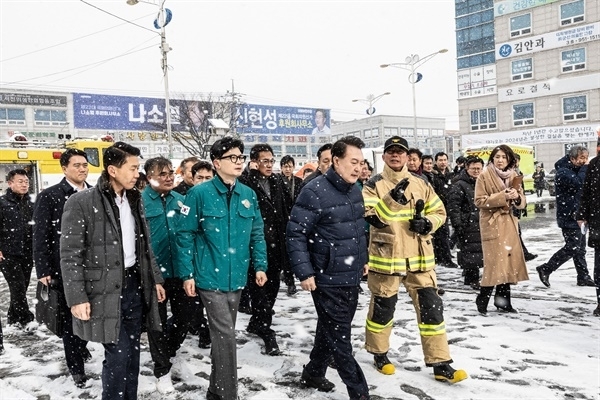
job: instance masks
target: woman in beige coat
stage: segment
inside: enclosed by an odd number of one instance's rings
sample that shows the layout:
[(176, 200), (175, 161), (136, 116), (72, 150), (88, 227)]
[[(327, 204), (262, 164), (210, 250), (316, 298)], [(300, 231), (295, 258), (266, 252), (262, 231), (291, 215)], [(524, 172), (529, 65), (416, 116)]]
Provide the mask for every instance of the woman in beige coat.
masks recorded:
[(483, 314), (487, 314), (487, 306), (495, 286), (494, 305), (501, 311), (517, 313), (511, 304), (510, 293), (510, 284), (515, 284), (520, 281), (529, 280), (523, 252), (519, 238), (517, 218), (512, 215), (511, 207), (521, 209), (526, 207), (526, 201), (521, 184), (512, 184), (517, 174), (514, 169), (516, 162), (515, 154), (508, 145), (498, 145), (491, 153), (488, 163), (477, 180), (475, 188), (475, 204), (480, 210), (480, 225), (484, 262), (480, 293), (477, 297), (476, 302), (478, 311)]

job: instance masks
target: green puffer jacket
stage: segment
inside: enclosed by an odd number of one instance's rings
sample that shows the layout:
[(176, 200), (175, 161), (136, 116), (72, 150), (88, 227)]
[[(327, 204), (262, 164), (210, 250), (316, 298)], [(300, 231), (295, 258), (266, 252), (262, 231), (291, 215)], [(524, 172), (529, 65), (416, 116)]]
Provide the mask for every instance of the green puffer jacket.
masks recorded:
[(180, 210), (184, 201), (184, 196), (172, 190), (163, 197), (150, 186), (149, 184), (142, 193), (142, 198), (150, 231), (152, 248), (154, 252), (157, 264), (160, 269), (162, 274), (165, 279), (176, 277), (175, 268), (175, 264), (178, 251), (177, 240), (177, 229), (179, 224), (180, 214)]
[(237, 180), (231, 192), (217, 175), (210, 181), (192, 188), (187, 193), (178, 231), (178, 244), (180, 248), (180, 259), (177, 267), (178, 277), (184, 280), (194, 278), (196, 287), (205, 290), (215, 290), (229, 292), (241, 289), (246, 285), (248, 269), (251, 261), (256, 271), (266, 271), (267, 267), (266, 244), (263, 231), (263, 222), (255, 192)]

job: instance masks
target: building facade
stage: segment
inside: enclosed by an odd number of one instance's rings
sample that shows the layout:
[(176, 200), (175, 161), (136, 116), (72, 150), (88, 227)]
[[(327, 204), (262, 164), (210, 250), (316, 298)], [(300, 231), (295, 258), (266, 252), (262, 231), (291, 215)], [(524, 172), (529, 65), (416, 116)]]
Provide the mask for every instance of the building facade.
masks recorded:
[(503, 143), (527, 144), (535, 147), (537, 160), (543, 162), (547, 169), (574, 144), (585, 144), (594, 156), (596, 152), (597, 131), (600, 124), (600, 3), (596, 0), (456, 0), (457, 71), (458, 75), (459, 122), (462, 146)]
[(417, 117), (417, 134), (416, 139), (414, 133), (414, 120), (412, 116), (402, 116), (378, 115), (352, 121), (335, 123), (332, 127), (331, 141), (334, 142), (342, 137), (350, 135), (360, 137), (365, 143), (367, 148), (375, 148), (383, 146), (386, 139), (393, 136), (400, 136), (406, 139), (411, 147), (419, 148), (424, 154), (434, 154), (441, 151), (446, 152), (448, 149), (447, 140), (453, 140), (445, 136), (445, 118)]

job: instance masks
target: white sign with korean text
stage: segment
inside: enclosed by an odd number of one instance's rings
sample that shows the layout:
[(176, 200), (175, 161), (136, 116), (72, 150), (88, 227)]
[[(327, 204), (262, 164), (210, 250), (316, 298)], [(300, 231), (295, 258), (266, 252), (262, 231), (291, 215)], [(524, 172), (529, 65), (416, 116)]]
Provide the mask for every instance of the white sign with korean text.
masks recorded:
[(494, 17), (498, 17), (500, 16), (522, 11), (528, 9), (556, 2), (557, 0), (508, 0), (504, 1), (501, 1), (494, 4)]
[(600, 40), (600, 22), (576, 26), (558, 31), (504, 43), (496, 44), (496, 56), (497, 60), (504, 59), (547, 50), (557, 48)]
[(491, 133), (485, 134), (461, 135), (461, 146), (464, 148), (471, 146), (491, 144), (491, 145), (504, 143), (511, 144), (525, 144), (530, 145), (534, 144), (551, 143), (580, 142), (596, 141), (598, 137), (596, 132), (598, 125), (585, 124), (587, 125), (562, 125), (556, 126), (535, 128), (524, 130)]
[(458, 99), (468, 98), (496, 94), (496, 64), (491, 64), (480, 67), (459, 70), (457, 75), (458, 89)]
[(552, 95), (557, 95), (593, 89), (598, 89), (600, 86), (600, 73), (595, 74), (574, 76), (569, 78), (559, 79), (554, 78), (542, 81), (533, 81), (530, 83), (525, 82), (507, 87), (498, 89), (498, 102), (502, 102), (515, 101)]

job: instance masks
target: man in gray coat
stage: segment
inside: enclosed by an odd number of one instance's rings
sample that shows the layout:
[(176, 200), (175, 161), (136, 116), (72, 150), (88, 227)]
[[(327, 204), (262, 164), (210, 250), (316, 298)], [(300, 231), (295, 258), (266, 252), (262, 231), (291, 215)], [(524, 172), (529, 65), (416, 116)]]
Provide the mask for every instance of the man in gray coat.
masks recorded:
[(73, 316), (73, 332), (83, 340), (102, 343), (105, 349), (105, 357), (102, 373), (102, 400), (124, 399), (133, 400), (137, 398), (142, 317), (145, 311), (148, 329), (161, 331), (157, 302), (164, 301), (163, 277), (154, 259), (140, 194), (134, 187), (138, 177), (140, 150), (126, 143), (118, 142), (105, 151), (103, 160), (104, 170), (96, 187), (74, 194), (65, 204), (61, 228), (62, 234), (60, 241), (61, 268), (66, 300)]

